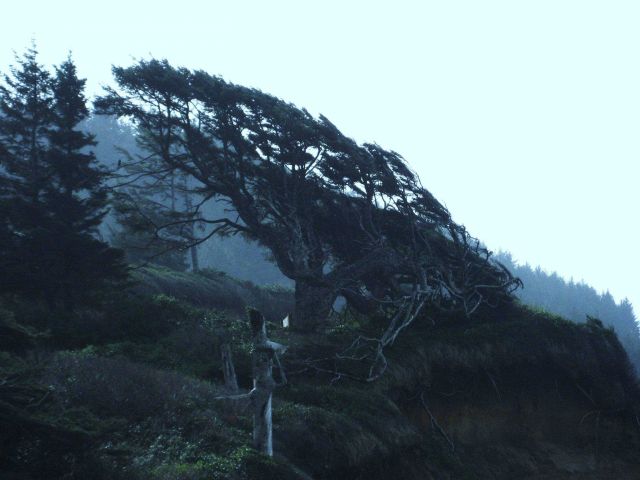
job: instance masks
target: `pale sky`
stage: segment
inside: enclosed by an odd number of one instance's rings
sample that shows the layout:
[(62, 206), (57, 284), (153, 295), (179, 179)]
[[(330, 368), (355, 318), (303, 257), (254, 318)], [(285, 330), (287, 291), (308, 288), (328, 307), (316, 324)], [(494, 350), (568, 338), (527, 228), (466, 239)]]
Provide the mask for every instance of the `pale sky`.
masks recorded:
[(590, 284), (599, 290), (609, 289), (616, 299), (629, 297), (638, 313), (640, 301), (638, 226), (640, 153), (640, 4), (637, 0), (435, 1), (188, 1), (13, 1), (2, 3), (3, 25), (0, 34), (0, 70), (6, 72), (16, 50), (20, 55), (35, 38), (43, 64), (60, 63), (71, 49), (81, 75), (88, 78), (89, 94), (100, 92), (100, 86), (111, 82), (110, 65), (131, 65), (135, 59), (166, 58), (173, 64), (202, 69), (236, 83), (256, 87), (328, 117), (347, 135), (400, 152), (420, 175), (425, 186), (452, 211), (453, 217), (494, 250), (510, 250), (516, 259)]

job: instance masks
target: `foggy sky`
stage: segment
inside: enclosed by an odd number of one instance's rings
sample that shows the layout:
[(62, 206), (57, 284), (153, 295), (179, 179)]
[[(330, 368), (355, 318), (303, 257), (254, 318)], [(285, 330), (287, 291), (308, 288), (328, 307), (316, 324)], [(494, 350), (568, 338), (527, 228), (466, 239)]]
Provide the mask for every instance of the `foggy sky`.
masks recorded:
[(167, 58), (172, 64), (204, 69), (235, 83), (256, 87), (324, 115), (355, 140), (374, 142), (401, 153), (419, 174), (425, 186), (450, 209), (454, 217), (491, 248), (510, 250), (517, 260), (557, 271), (567, 279), (584, 280), (599, 290), (609, 289), (616, 299), (629, 297), (638, 313), (640, 302), (638, 235), (640, 123), (640, 2), (615, 0), (461, 1), (366, 2), (234, 1), (129, 2), (32, 1), (2, 3), (3, 27), (0, 31), (0, 68), (3, 72), (35, 38), (43, 64), (60, 63), (71, 49), (81, 75), (88, 78), (89, 94), (100, 93), (100, 86), (111, 82), (110, 65), (129, 65), (136, 59)]

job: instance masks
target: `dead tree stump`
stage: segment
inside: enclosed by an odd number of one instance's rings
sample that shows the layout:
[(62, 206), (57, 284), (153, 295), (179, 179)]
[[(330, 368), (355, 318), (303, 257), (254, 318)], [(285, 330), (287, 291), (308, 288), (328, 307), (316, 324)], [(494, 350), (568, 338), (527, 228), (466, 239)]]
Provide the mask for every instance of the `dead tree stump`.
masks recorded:
[[(253, 369), (253, 388), (250, 394), (251, 404), (253, 408), (254, 421), (253, 438), (253, 445), (255, 449), (269, 456), (273, 456), (272, 427), (272, 393), (275, 387), (285, 383), (286, 379), (280, 365), (278, 354), (285, 351), (286, 347), (278, 343), (268, 340), (265, 319), (259, 311), (254, 309), (249, 309), (248, 313), (252, 331), (253, 345), (252, 365)], [(273, 365), (275, 361), (278, 367), (281, 379), (281, 383), (276, 383), (273, 377)]]
[(234, 366), (232, 358), (231, 348), (229, 344), (225, 342), (220, 346), (221, 353), (223, 374), (225, 389), (232, 394), (237, 394), (239, 390)]

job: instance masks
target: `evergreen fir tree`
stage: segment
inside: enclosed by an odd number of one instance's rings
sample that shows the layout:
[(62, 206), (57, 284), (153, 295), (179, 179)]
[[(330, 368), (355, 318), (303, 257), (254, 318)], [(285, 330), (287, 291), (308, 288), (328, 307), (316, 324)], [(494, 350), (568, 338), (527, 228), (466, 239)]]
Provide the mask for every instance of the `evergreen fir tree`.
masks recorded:
[(50, 74), (36, 62), (37, 51), (32, 46), (11, 70), (11, 74), (3, 77), (4, 85), (0, 85), (0, 223), (2, 227), (0, 250), (0, 267), (4, 273), (0, 282), (0, 291), (31, 293), (41, 292), (44, 286), (42, 273), (45, 266), (41, 261), (49, 246), (50, 239), (46, 230), (47, 218), (44, 207), (44, 194), (50, 174), (48, 166), (48, 140), (52, 123), (53, 99)]
[(19, 63), (21, 69), (13, 69), (11, 77), (5, 77), (5, 85), (0, 91), (0, 144), (2, 148), (2, 193), (0, 197), (0, 214), (6, 221), (6, 230), (0, 231), (0, 253), (6, 279), (0, 286), (0, 291), (42, 296), (51, 307), (61, 303), (70, 310), (78, 299), (92, 293), (107, 281), (123, 279), (127, 276), (121, 253), (96, 238), (97, 229), (107, 211), (107, 193), (104, 187), (105, 175), (96, 165), (94, 154), (88, 149), (95, 145), (93, 137), (79, 129), (79, 125), (88, 115), (84, 93), (84, 80), (78, 78), (75, 66), (70, 58), (57, 68), (53, 78), (36, 62), (36, 51), (32, 48)]
[(157, 232), (157, 226), (180, 220), (179, 214), (171, 210), (159, 199), (153, 199), (153, 189), (131, 188), (126, 191), (116, 192), (114, 207), (118, 230), (114, 233), (112, 243), (126, 252), (127, 261), (133, 264), (139, 264), (152, 263), (180, 271), (187, 270), (185, 239), (181, 232), (181, 225), (163, 229), (161, 233)]
[(186, 177), (174, 171), (170, 171), (154, 162), (155, 157), (149, 154), (153, 149), (159, 135), (148, 129), (138, 129), (135, 135), (135, 155), (125, 151), (126, 162), (119, 172), (126, 186), (117, 189), (114, 198), (114, 212), (119, 229), (115, 231), (112, 242), (126, 252), (127, 259), (130, 263), (137, 264), (153, 263), (184, 272), (189, 266), (186, 256), (188, 250), (191, 254), (191, 266), (194, 271), (198, 270), (197, 249), (193, 244), (196, 239), (195, 231), (198, 212), (194, 212)]
[(69, 308), (74, 304), (74, 295), (84, 289), (97, 288), (104, 280), (124, 278), (125, 272), (122, 263), (122, 253), (96, 238), (97, 229), (107, 211), (106, 172), (97, 167), (95, 155), (89, 148), (95, 146), (94, 136), (83, 131), (78, 127), (89, 115), (84, 94), (85, 80), (78, 78), (75, 66), (70, 58), (57, 68), (53, 83), (54, 103), (53, 127), (50, 131), (49, 163), (52, 175), (46, 191), (47, 210), (51, 216), (51, 229), (57, 249), (50, 253), (56, 255), (49, 264), (57, 267), (51, 270), (55, 275), (55, 292), (62, 294), (65, 305)]

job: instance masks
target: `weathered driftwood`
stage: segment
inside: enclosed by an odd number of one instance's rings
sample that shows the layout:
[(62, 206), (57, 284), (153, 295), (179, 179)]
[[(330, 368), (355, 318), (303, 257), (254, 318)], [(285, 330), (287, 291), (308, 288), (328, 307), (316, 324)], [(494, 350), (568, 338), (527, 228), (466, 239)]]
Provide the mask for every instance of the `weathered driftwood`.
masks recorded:
[[(230, 394), (217, 397), (215, 399), (235, 402), (236, 407), (242, 403), (246, 406), (251, 405), (253, 409), (254, 420), (253, 439), (253, 445), (255, 449), (269, 456), (273, 456), (272, 425), (272, 393), (275, 387), (286, 384), (286, 377), (278, 356), (286, 351), (286, 347), (276, 342), (269, 340), (267, 336), (265, 319), (259, 311), (254, 309), (249, 309), (248, 313), (252, 332), (253, 348), (252, 360), (253, 374), (253, 387), (250, 392), (243, 394), (238, 394), (238, 387), (229, 344), (225, 343), (221, 346), (223, 369), (226, 390)], [(273, 377), (273, 368), (274, 362), (278, 369), (280, 381), (276, 382)]]
[[(285, 351), (286, 347), (278, 343), (269, 340), (267, 336), (265, 319), (261, 313), (254, 309), (249, 309), (249, 317), (253, 338), (253, 388), (250, 394), (251, 403), (253, 408), (254, 416), (253, 447), (268, 456), (273, 456), (272, 427), (272, 393), (276, 386), (284, 384), (286, 380), (277, 355)], [(281, 379), (279, 384), (274, 380), (272, 371), (274, 360), (278, 366)]]
[(223, 374), (224, 382), (226, 391), (232, 394), (237, 394), (239, 390), (238, 384), (229, 343), (223, 343), (221, 346), (221, 351)]

